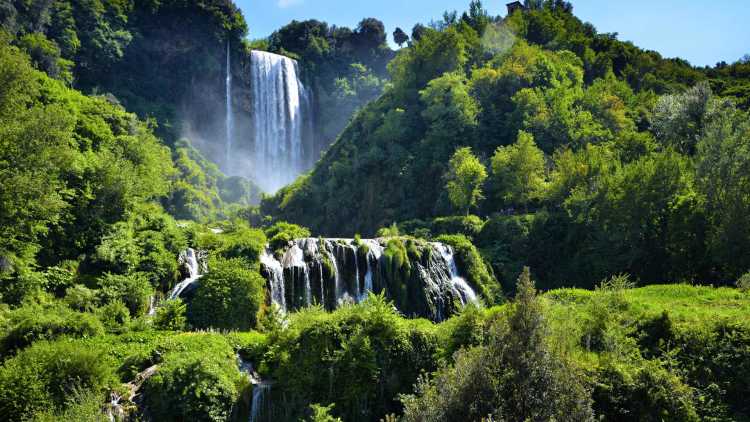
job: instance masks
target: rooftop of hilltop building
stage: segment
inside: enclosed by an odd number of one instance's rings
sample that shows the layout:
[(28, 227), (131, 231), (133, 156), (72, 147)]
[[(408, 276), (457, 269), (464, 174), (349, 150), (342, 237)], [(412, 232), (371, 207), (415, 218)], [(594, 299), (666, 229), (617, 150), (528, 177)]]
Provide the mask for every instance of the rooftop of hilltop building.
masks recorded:
[(516, 10), (524, 10), (527, 8), (519, 1), (513, 1), (515, 2), (508, 3), (506, 4), (508, 12), (508, 15), (512, 15)]

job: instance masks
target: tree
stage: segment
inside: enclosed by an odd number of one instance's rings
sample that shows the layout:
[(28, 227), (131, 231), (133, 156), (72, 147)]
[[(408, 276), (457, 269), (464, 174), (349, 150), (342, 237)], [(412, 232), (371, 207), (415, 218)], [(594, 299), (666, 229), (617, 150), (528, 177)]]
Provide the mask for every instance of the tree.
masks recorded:
[(402, 397), (404, 408), (404, 421), (416, 421), (489, 420), (535, 421), (550, 420), (593, 421), (590, 394), (577, 371), (565, 358), (553, 352), (548, 340), (549, 330), (543, 303), (538, 297), (528, 268), (524, 268), (516, 287), (516, 300), (509, 308), (508, 313), (494, 323), (489, 344), (461, 350), (455, 356), (455, 363), (451, 366), (441, 369), (431, 382), (423, 378), (418, 381), (415, 394)]
[(394, 32), (393, 34), (394, 42), (400, 46), (398, 47), (402, 47), (404, 43), (408, 42), (409, 38), (409, 36), (399, 27), (397, 27)]
[(653, 119), (653, 129), (658, 140), (666, 146), (671, 146), (683, 153), (694, 154), (697, 141), (703, 132), (704, 118), (712, 98), (712, 92), (708, 83), (704, 82), (688, 90), (684, 93), (675, 95), (668, 95), (661, 97), (655, 107)]
[(545, 172), (545, 159), (544, 154), (536, 145), (532, 135), (520, 130), (516, 143), (512, 145), (498, 148), (491, 160), (492, 172), (492, 185), (495, 197), (501, 204), (527, 207), (530, 202), (542, 198), (546, 189)]
[(387, 39), (384, 25), (381, 21), (374, 18), (366, 18), (359, 23), (355, 33), (355, 40), (360, 48), (369, 51), (376, 49), (385, 43)]
[(449, 163), (449, 170), (445, 177), (447, 181), (446, 187), (450, 201), (457, 210), (463, 211), (468, 215), (471, 208), (476, 206), (479, 200), (483, 199), (482, 190), (482, 185), (488, 176), (485, 167), (473, 154), (470, 147), (464, 147), (456, 150)]
[(710, 255), (721, 272), (721, 277), (726, 281), (734, 280), (750, 268), (750, 223), (747, 217), (750, 212), (750, 149), (748, 142), (750, 138), (750, 119), (747, 113), (738, 110), (730, 103), (717, 103), (712, 104), (706, 117), (705, 130), (697, 145), (697, 178), (699, 190), (705, 197), (706, 211), (709, 222), (708, 244)]
[(210, 272), (201, 278), (199, 286), (194, 297), (188, 307), (188, 319), (191, 325), (197, 328), (210, 328), (248, 330), (256, 326), (257, 314), (263, 302), (265, 281), (260, 274), (247, 268), (245, 260), (240, 258), (230, 259), (215, 258), (209, 262)]

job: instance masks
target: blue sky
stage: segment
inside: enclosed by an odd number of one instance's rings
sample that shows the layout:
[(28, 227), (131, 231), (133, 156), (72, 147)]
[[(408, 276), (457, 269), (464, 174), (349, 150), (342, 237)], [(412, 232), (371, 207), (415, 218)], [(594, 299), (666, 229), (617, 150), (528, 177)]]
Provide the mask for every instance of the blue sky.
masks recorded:
[[(731, 63), (750, 52), (750, 0), (577, 0), (573, 0), (575, 13), (581, 20), (592, 22), (600, 32), (618, 32), (620, 39), (633, 41), (637, 46), (657, 51), (667, 57), (681, 57), (696, 65), (712, 65), (719, 61), (724, 60)], [(469, 0), (234, 0), (243, 11), (250, 28), (250, 38), (264, 37), (292, 20), (316, 19), (340, 26), (354, 27), (364, 17), (376, 17), (385, 23), (389, 36), (398, 25), (408, 33), (416, 22), (427, 23), (432, 19), (439, 20), (444, 10), (466, 10)], [(505, 15), (505, 0), (484, 0), (485, 7), (494, 15)]]

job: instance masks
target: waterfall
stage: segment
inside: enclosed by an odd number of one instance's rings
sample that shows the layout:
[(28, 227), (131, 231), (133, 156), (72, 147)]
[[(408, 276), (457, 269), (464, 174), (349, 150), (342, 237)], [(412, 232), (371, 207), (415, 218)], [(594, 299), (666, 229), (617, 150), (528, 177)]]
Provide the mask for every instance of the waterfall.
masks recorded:
[(271, 383), (261, 382), (253, 385), (252, 395), (251, 410), (249, 421), (252, 422), (259, 422), (265, 420), (269, 420), (270, 406), (270, 401), (268, 397), (270, 392)]
[(270, 288), (272, 302), (277, 304), (282, 311), (286, 312), (286, 303), (284, 283), (284, 278), (282, 265), (269, 254), (268, 251), (264, 251), (260, 257), (260, 262), (267, 272), (266, 278), (268, 279)]
[(451, 281), (453, 288), (460, 298), (462, 305), (465, 305), (469, 303), (477, 303), (478, 301), (476, 294), (468, 284), (464, 278), (460, 277), (452, 248), (449, 246), (437, 243), (434, 243), (435, 249), (440, 253), (441, 257), (445, 262), (450, 271)]
[(257, 422), (271, 420), (271, 404), (269, 394), (271, 387), (271, 383), (262, 380), (259, 375), (255, 372), (254, 368), (251, 362), (245, 360), (238, 354), (236, 357), (239, 371), (248, 376), (252, 387), (252, 396), (249, 419), (250, 422)]
[(356, 241), (352, 239), (323, 239), (308, 238), (291, 241), (278, 261), (268, 250), (261, 257), (261, 271), (269, 284), (271, 301), (287, 312), (317, 303), (330, 311), (347, 303), (365, 301), (369, 292), (377, 294), (385, 292), (386, 296), (396, 301), (400, 311), (405, 314), (430, 318), (439, 321), (457, 312), (460, 307), (472, 303), (478, 303), (477, 295), (467, 281), (461, 276), (451, 247), (440, 243), (418, 242), (406, 239), (395, 240), (399, 242), (415, 242), (410, 247), (417, 253), (410, 253), (408, 264), (411, 270), (395, 276), (386, 265), (385, 249), (389, 240), (375, 239)]
[(226, 61), (226, 164), (228, 172), (231, 172), (231, 159), (233, 139), (233, 128), (234, 124), (233, 120), (232, 97), (232, 82), (231, 63), (230, 42), (227, 40)]
[(172, 300), (180, 297), (183, 292), (201, 277), (201, 264), (200, 264), (197, 252), (192, 248), (188, 248), (185, 252), (181, 253), (179, 259), (180, 263), (186, 267), (188, 271), (188, 277), (176, 285), (174, 287), (168, 294), (168, 299)]
[(311, 123), (311, 104), (310, 95), (300, 79), (297, 62), (286, 57), (262, 51), (251, 51), (251, 70), (253, 137), (253, 177), (260, 187), (268, 192), (275, 192), (281, 187), (291, 182), (312, 163), (313, 146), (306, 140), (311, 140), (309, 127)]

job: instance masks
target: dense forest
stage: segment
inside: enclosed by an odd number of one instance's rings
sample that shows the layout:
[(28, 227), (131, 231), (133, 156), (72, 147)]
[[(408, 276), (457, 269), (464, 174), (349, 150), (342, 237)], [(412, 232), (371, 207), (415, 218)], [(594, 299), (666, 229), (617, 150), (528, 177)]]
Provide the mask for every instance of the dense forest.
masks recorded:
[[(8, 421), (451, 421), (548, 420), (741, 421), (750, 419), (750, 67), (750, 57), (701, 68), (642, 49), (577, 18), (570, 2), (529, 0), (505, 17), (489, 15), (479, 0), (471, 1), (466, 12), (447, 12), (438, 20), (388, 34), (381, 21), (366, 17), (353, 29), (313, 20), (291, 22), (264, 39), (249, 40), (246, 20), (232, 0), (11, 0), (0, 3), (0, 416)], [(259, 50), (295, 59), (314, 98), (315, 166), (279, 192), (261, 192), (253, 180), (222, 173), (221, 153), (213, 147), (224, 134), (224, 105), (250, 113), (251, 52)], [(235, 91), (224, 90), (228, 74), (236, 79)], [(390, 34), (399, 50), (387, 46)]]

